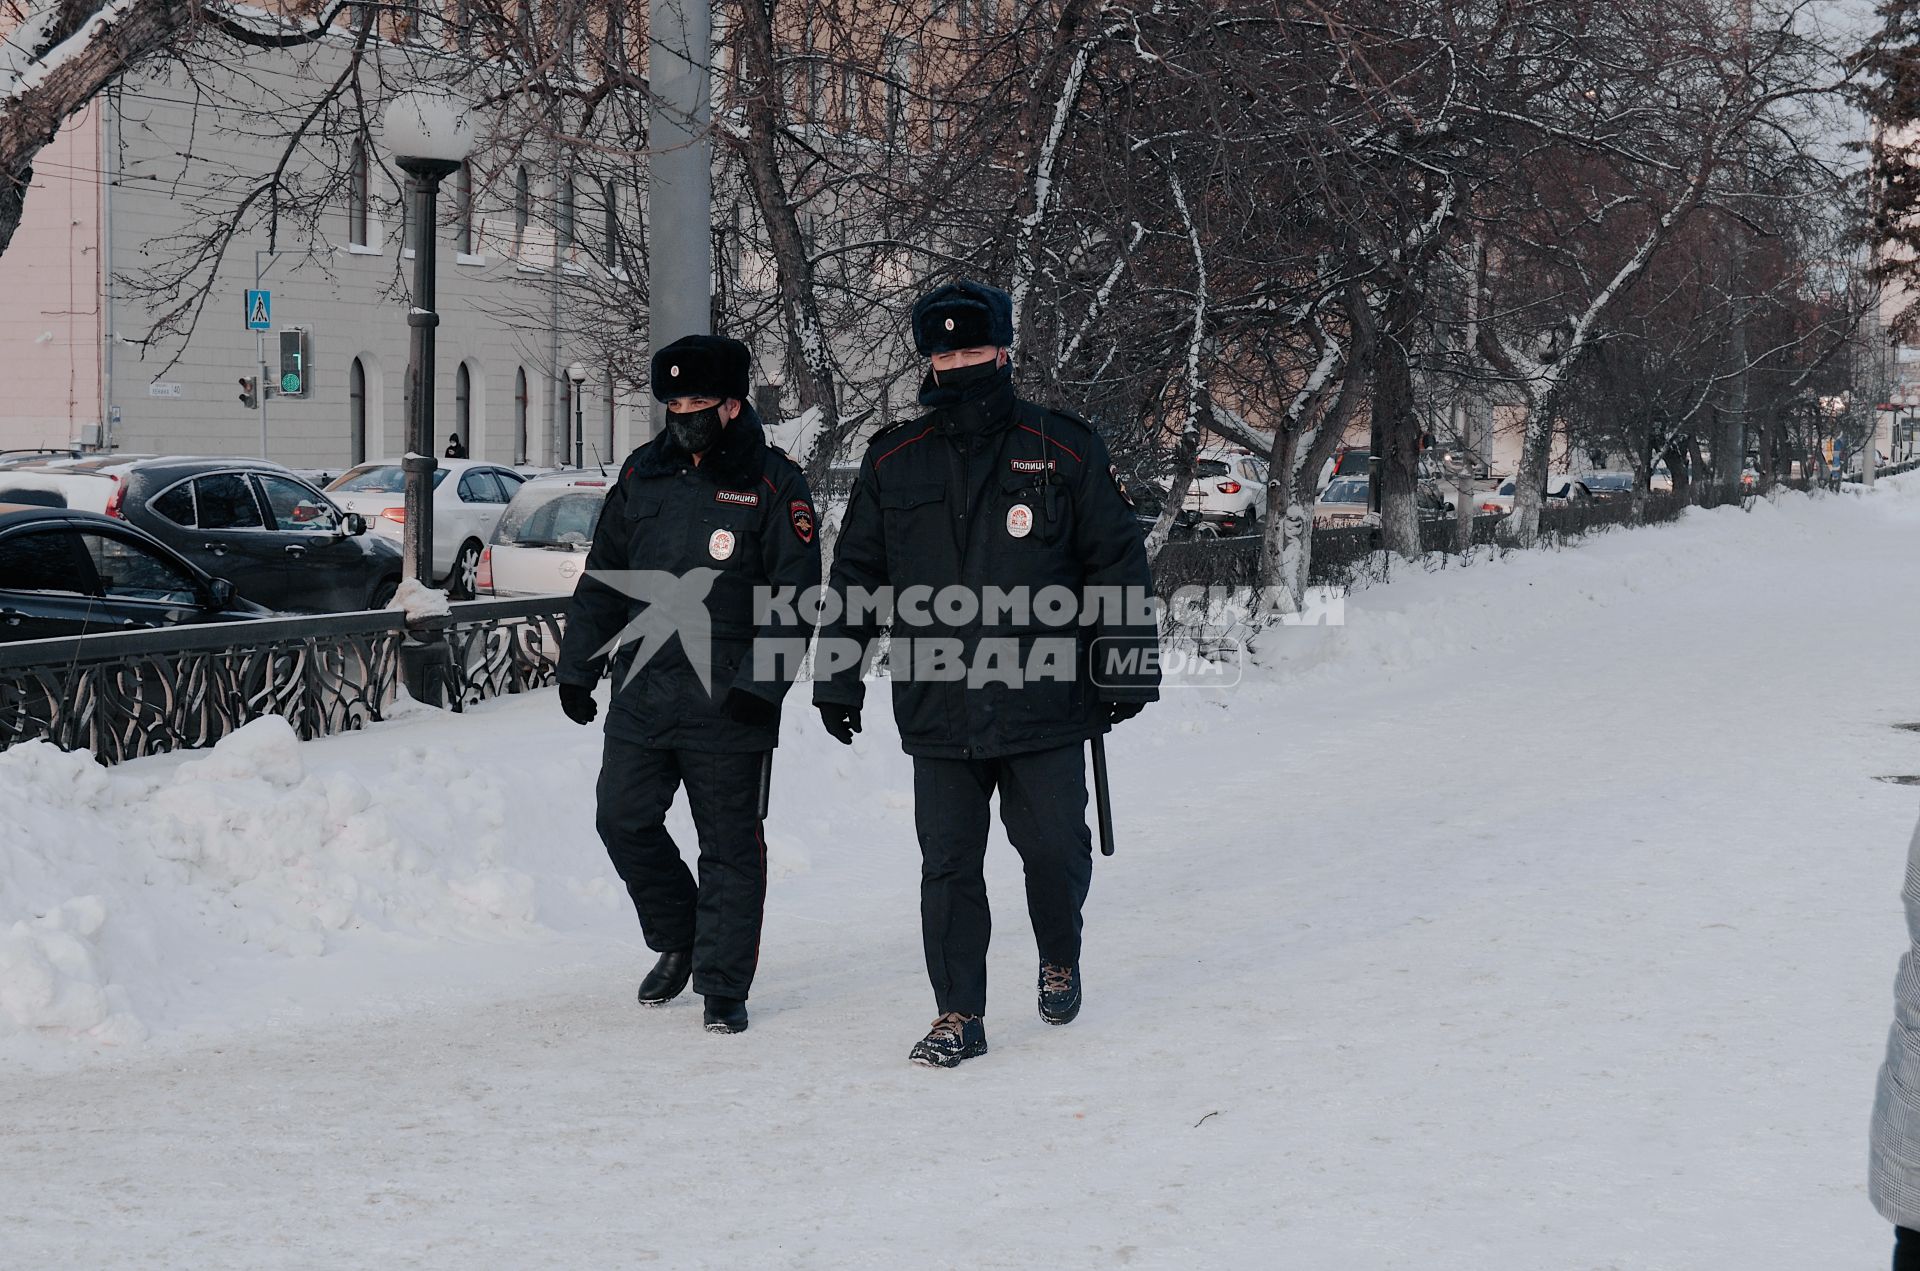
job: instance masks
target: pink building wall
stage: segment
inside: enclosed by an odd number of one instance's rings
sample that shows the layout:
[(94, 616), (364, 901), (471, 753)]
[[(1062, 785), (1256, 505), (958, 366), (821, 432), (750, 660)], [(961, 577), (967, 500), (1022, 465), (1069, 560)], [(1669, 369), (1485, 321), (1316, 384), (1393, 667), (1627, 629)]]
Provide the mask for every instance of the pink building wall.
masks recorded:
[(39, 156), (20, 228), (0, 260), (0, 370), (6, 387), (0, 393), (0, 449), (62, 446), (79, 436), (84, 425), (102, 422), (103, 294), (101, 224), (102, 175), (101, 136), (96, 106), (90, 108), (68, 124)]

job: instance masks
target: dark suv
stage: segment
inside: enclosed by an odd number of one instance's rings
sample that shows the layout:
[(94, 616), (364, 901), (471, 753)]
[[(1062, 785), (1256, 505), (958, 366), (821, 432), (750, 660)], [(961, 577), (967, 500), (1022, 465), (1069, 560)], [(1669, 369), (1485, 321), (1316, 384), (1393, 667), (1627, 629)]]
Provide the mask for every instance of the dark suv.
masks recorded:
[(237, 596), (231, 582), (210, 576), (135, 527), (104, 515), (66, 509), (0, 503), (0, 642), (262, 618), (270, 611)]
[(42, 504), (101, 512), (142, 528), (211, 575), (229, 579), (241, 595), (270, 609), (292, 612), (336, 612), (385, 606), (400, 582), (402, 557), (398, 545), (368, 533), (363, 517), (341, 511), (327, 497), (289, 470), (263, 460), (184, 458), (119, 458), (102, 456), (75, 464), (58, 461), (0, 471), (0, 501)]

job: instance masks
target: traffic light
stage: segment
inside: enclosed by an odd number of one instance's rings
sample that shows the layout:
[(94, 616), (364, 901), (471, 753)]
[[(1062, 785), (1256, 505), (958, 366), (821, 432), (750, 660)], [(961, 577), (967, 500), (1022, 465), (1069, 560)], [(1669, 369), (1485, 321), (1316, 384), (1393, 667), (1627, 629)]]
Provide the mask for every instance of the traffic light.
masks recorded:
[(305, 397), (307, 393), (307, 333), (303, 328), (279, 331), (279, 347), (280, 351), (278, 393), (286, 397)]
[(259, 401), (257, 377), (240, 377), (238, 381), (240, 386), (239, 399), (246, 409), (257, 409)]

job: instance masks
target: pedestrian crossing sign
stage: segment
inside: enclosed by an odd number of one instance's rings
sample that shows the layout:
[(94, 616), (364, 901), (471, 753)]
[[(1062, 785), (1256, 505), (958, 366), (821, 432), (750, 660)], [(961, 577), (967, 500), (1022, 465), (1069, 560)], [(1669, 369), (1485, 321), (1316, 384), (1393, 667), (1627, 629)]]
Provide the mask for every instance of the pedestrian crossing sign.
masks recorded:
[(246, 293), (246, 329), (262, 331), (271, 329), (271, 293), (267, 290), (256, 290), (248, 289)]

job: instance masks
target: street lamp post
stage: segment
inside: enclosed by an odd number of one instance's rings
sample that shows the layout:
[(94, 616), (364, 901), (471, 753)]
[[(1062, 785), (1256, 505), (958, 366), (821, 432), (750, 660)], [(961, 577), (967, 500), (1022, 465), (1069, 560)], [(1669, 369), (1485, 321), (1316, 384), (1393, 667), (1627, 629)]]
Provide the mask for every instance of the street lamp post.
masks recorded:
[(567, 369), (567, 376), (572, 386), (574, 414), (574, 467), (584, 469), (584, 434), (583, 391), (588, 372), (581, 362), (575, 360)]
[(413, 201), (415, 268), (413, 303), (407, 320), (411, 331), (410, 383), (412, 388), (403, 468), (404, 476), (403, 578), (432, 583), (431, 481), (437, 466), (434, 443), (435, 333), (440, 318), (435, 307), (438, 186), (444, 178), (457, 171), (472, 150), (472, 133), (465, 106), (446, 94), (423, 91), (400, 94), (387, 104), (383, 117), (383, 142), (398, 167), (409, 175), (409, 196)]

